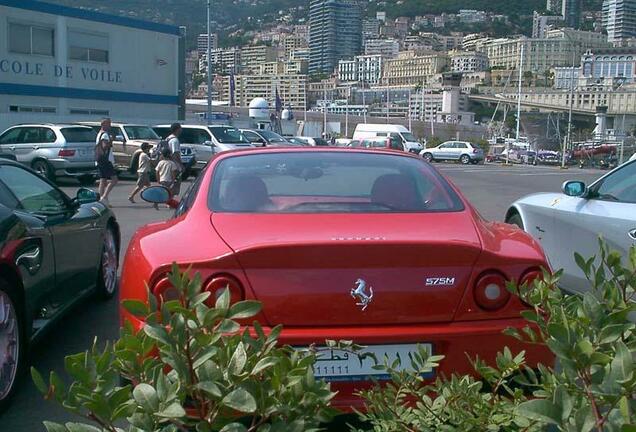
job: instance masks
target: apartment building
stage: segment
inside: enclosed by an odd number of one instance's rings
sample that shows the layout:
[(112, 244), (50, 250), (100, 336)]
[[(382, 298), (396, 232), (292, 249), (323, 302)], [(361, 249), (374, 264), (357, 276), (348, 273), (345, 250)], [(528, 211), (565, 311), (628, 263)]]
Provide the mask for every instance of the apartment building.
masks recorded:
[(245, 46), (240, 49), (240, 57), (241, 69), (243, 73), (256, 73), (258, 70), (260, 65), (264, 63), (275, 61), (277, 56), (276, 48), (265, 45), (257, 45), (253, 46)]
[(343, 82), (363, 82), (370, 85), (375, 85), (379, 83), (382, 77), (382, 69), (383, 57), (380, 55), (360, 55), (351, 60), (341, 60), (338, 65), (338, 79)]
[[(208, 37), (207, 33), (199, 34), (197, 38), (197, 51), (199, 54), (199, 56), (203, 55), (207, 53), (208, 43)], [(210, 46), (211, 50), (216, 50), (218, 47), (218, 33), (210, 33)]]
[(441, 53), (429, 55), (417, 55), (411, 51), (401, 52), (397, 59), (389, 59), (384, 62), (383, 69), (383, 76), (382, 80), (383, 84), (391, 86), (410, 85), (414, 86), (426, 81), (431, 75), (442, 72), (449, 64), (449, 58), (447, 54)]
[(461, 72), (461, 73), (486, 71), (489, 67), (489, 60), (486, 53), (473, 51), (453, 51), (449, 52), (451, 63), (451, 72)]
[(386, 58), (397, 58), (400, 48), (399, 42), (395, 39), (370, 39), (365, 41), (364, 48), (364, 55), (380, 55)]
[[(291, 106), (292, 109), (305, 109), (306, 105), (306, 75), (266, 74), (268, 75), (238, 75), (234, 76), (234, 101), (236, 106), (241, 107), (248, 107), (250, 102), (255, 98), (260, 97), (265, 98), (271, 106), (275, 106), (277, 90), (284, 106)], [(220, 99), (225, 100), (233, 100), (230, 96), (230, 76), (220, 77), (218, 90)]]

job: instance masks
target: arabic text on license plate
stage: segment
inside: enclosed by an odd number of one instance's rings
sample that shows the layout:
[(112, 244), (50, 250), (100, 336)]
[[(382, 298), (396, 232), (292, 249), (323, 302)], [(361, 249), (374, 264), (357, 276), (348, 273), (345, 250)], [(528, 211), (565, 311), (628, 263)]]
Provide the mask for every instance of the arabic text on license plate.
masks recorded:
[[(367, 357), (361, 361), (356, 355), (338, 350), (333, 349), (321, 348), (314, 367), (314, 375), (318, 378), (323, 378), (329, 381), (354, 381), (367, 380), (371, 377), (381, 380), (390, 378), (384, 371), (372, 369), (375, 364), (373, 358)], [(387, 358), (390, 365), (396, 358), (400, 358), (401, 362), (400, 368), (405, 369), (411, 367), (410, 353), (417, 352), (417, 344), (396, 344), (394, 345), (372, 345), (365, 348), (361, 351), (375, 354), (379, 364), (385, 364)], [(432, 344), (419, 344), (431, 354), (432, 354)], [(427, 376), (433, 376), (433, 369), (427, 371)]]

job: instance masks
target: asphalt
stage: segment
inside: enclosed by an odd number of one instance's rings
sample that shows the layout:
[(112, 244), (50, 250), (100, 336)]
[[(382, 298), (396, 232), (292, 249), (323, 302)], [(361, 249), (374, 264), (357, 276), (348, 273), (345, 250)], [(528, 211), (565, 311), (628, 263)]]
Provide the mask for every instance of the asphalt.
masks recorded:
[[(602, 171), (573, 168), (563, 170), (553, 167), (509, 166), (489, 165), (465, 166), (453, 164), (435, 164), (437, 168), (456, 185), (485, 218), (492, 220), (502, 220), (509, 204), (520, 197), (539, 191), (559, 191), (564, 180), (580, 180), (590, 183), (602, 175)], [(46, 376), (51, 369), (63, 373), (63, 362), (66, 355), (87, 350), (96, 338), (100, 341), (112, 340), (117, 337), (119, 320), (116, 300), (105, 302), (89, 299), (75, 308), (72, 313), (61, 320), (31, 352), (31, 363)], [(23, 380), (10, 408), (0, 418), (0, 432), (28, 432), (45, 431), (41, 421), (47, 420), (62, 422), (77, 420), (54, 403), (44, 401), (27, 375)], [(121, 181), (114, 189), (110, 199), (111, 206), (115, 212), (121, 227), (123, 252), (136, 229), (144, 224), (169, 218), (172, 212), (167, 209), (154, 210), (149, 204), (143, 203), (132, 204), (127, 201), (128, 194), (134, 185), (132, 181)], [(64, 190), (72, 197), (79, 186), (69, 181), (62, 184)]]

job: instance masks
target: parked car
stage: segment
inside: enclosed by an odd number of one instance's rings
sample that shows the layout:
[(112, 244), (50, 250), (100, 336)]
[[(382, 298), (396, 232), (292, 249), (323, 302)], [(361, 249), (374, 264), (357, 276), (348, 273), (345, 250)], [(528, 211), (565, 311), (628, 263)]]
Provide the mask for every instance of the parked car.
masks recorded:
[(463, 164), (478, 163), (484, 161), (484, 153), (481, 148), (466, 141), (447, 141), (434, 148), (428, 148), (421, 151), (420, 154), (426, 161), (431, 162), (435, 161), (452, 160), (459, 161)]
[(280, 135), (270, 130), (252, 129), (240, 129), (245, 138), (255, 147), (269, 147), (274, 146), (278, 147), (283, 146), (294, 146), (299, 144), (293, 143)]
[(599, 236), (603, 237), (611, 248), (617, 251), (623, 256), (627, 256), (630, 246), (636, 245), (636, 160), (624, 164), (610, 172), (589, 186), (579, 181), (568, 181), (563, 184), (561, 193), (540, 193), (527, 196), (515, 202), (507, 212), (505, 220), (525, 230), (539, 241), (546, 253), (551, 267), (556, 270), (563, 269), (564, 273), (561, 280), (562, 288), (572, 292), (581, 292), (589, 289), (589, 284), (574, 260), (574, 251), (585, 257), (593, 256), (597, 253)]
[[(218, 290), (228, 287), (234, 300), (245, 298), (259, 300), (264, 308), (258, 319), (266, 330), (278, 324), (284, 325), (279, 342), (299, 347), (325, 343), (325, 339), (350, 339), (367, 347), (379, 359), (408, 358), (419, 343), (434, 353), (446, 356), (429, 377), (473, 372), (469, 359), (479, 358), (491, 363), (503, 345), (515, 352), (525, 349), (530, 366), (554, 362), (546, 347), (524, 344), (501, 333), (507, 327), (523, 328), (527, 323), (519, 314), (527, 307), (506, 289), (506, 281), (532, 279), (546, 262), (538, 243), (528, 235), (509, 225), (485, 221), (452, 184), (421, 158), (404, 152), (326, 147), (321, 149), (301, 148), (261, 149), (216, 156), (181, 201), (172, 220), (145, 226), (133, 236), (122, 269), (120, 300), (146, 300), (148, 287), (158, 298), (173, 298), (174, 288), (166, 277), (172, 263), (199, 272), (213, 302)], [(337, 353), (329, 359), (321, 359), (314, 375), (334, 382), (337, 406), (361, 405), (354, 392), (371, 377), (384, 378), (370, 359), (360, 363), (357, 357)], [(164, 203), (170, 198), (167, 189), (153, 186), (141, 195), (149, 202)], [(145, 322), (121, 308), (121, 319), (141, 330)], [(197, 238), (197, 242), (182, 243), (183, 238)]]
[(298, 137), (288, 137), (287, 140), (293, 144), (296, 144), (302, 146), (309, 146), (310, 144), (306, 141)]
[(5, 408), (15, 391), (19, 376), (26, 366), (29, 346), (36, 344), (50, 326), (69, 311), (70, 307), (94, 292), (103, 298), (111, 298), (116, 293), (120, 238), (119, 227), (112, 211), (98, 201), (100, 195), (88, 189), (80, 189), (73, 200), (46, 179), (18, 163), (0, 158), (0, 264), (2, 268), (0, 275), (0, 411)]
[(385, 149), (389, 149), (405, 151), (405, 149), (401, 141), (395, 137), (375, 137), (370, 139), (354, 140), (350, 141), (348, 147), (353, 148)]
[(417, 139), (405, 126), (393, 124), (373, 124), (361, 123), (356, 126), (353, 136), (353, 139), (364, 139), (376, 137), (394, 137), (400, 140), (407, 151), (417, 154), (423, 150), (423, 146)]
[(93, 184), (97, 173), (95, 162), (95, 148), (96, 134), (91, 127), (67, 124), (22, 124), (11, 127), (0, 135), (0, 151), (14, 156), (16, 160), (22, 164), (31, 168), (47, 179), (54, 180), (60, 177), (71, 177), (78, 178), (82, 183)]
[(310, 146), (328, 146), (330, 145), (328, 141), (322, 138), (307, 137), (303, 136), (296, 137), (296, 138), (303, 141)]
[(537, 154), (537, 161), (539, 164), (552, 165), (558, 165), (562, 162), (561, 158), (561, 154), (560, 152), (544, 150), (539, 150)]
[[(224, 151), (240, 149), (253, 148), (252, 144), (248, 141), (238, 129), (232, 126), (224, 125), (195, 125), (183, 124), (182, 131), (179, 139), (184, 146), (192, 148), (196, 155), (197, 159), (196, 169), (199, 171), (203, 169), (211, 158), (216, 154)], [(169, 135), (170, 125), (158, 125), (152, 127), (160, 136), (165, 137)]]

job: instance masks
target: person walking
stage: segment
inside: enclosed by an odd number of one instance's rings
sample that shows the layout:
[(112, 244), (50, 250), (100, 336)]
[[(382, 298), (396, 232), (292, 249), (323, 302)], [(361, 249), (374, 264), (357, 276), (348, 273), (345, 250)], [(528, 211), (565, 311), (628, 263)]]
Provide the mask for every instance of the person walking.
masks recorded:
[(179, 173), (179, 169), (176, 162), (173, 159), (173, 154), (170, 149), (164, 149), (162, 153), (161, 159), (156, 168), (156, 172), (159, 184), (167, 189), (170, 193), (170, 200), (175, 196), (175, 186)]
[(179, 138), (182, 130), (181, 123), (173, 123), (170, 128), (170, 135), (166, 139), (171, 154), (171, 158), (175, 163), (178, 169), (178, 171), (172, 190), (173, 196), (176, 196), (180, 194), (181, 182), (181, 175), (185, 170), (184, 166), (181, 159), (181, 151)]
[(96, 142), (95, 157), (99, 179), (99, 187), (98, 191), (100, 196), (100, 201), (108, 206), (108, 197), (113, 188), (117, 183), (117, 178), (114, 166), (114, 156), (112, 151), (111, 120), (107, 118), (101, 121), (101, 128), (97, 135)]
[(150, 186), (150, 175), (152, 162), (149, 154), (151, 147), (150, 143), (144, 142), (141, 145), (141, 152), (138, 159), (138, 166), (137, 173), (138, 177), (136, 185), (128, 198), (131, 203), (135, 203), (134, 199), (137, 193)]

